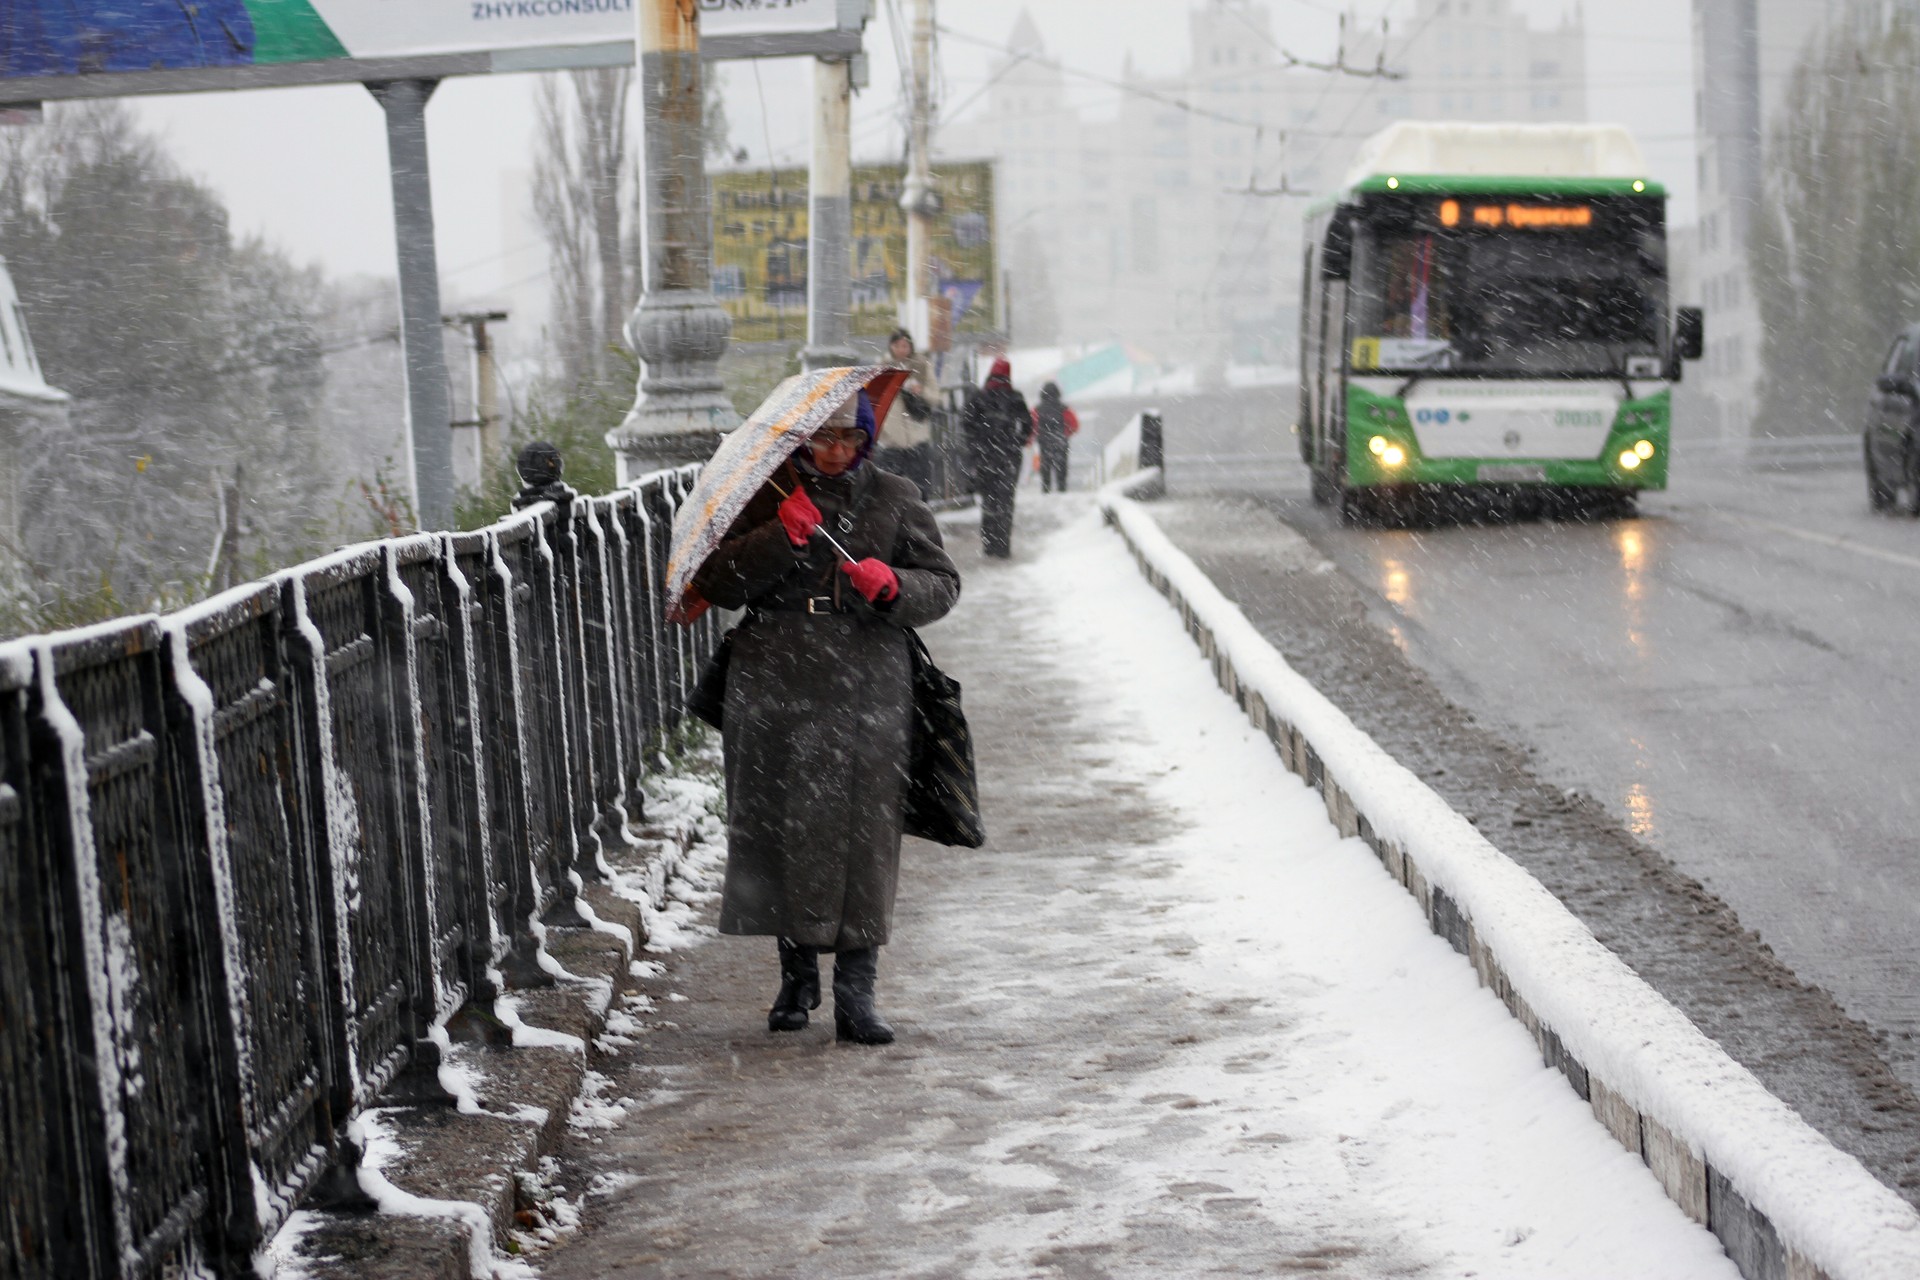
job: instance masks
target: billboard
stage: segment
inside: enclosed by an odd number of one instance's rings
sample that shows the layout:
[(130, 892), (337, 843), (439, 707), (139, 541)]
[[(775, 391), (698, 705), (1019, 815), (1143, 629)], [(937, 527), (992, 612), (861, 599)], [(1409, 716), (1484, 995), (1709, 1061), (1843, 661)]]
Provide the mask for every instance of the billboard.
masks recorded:
[[(629, 62), (636, 28), (635, 0), (300, 0), (5, 0), (0, 3), (0, 80), (254, 67), (334, 61), (427, 57), (594, 45), (626, 45)], [(761, 36), (835, 31), (840, 25), (841, 0), (698, 0), (702, 37)]]
[[(808, 177), (804, 167), (713, 172), (714, 290), (732, 319), (735, 341), (798, 340), (805, 337), (808, 257)], [(996, 330), (998, 306), (994, 172), (990, 161), (937, 162), (933, 178), (942, 203), (932, 229), (931, 248), (938, 292), (951, 303), (953, 333), (960, 339)], [(853, 172), (851, 265), (853, 308), (852, 331), (856, 338), (883, 339), (898, 323), (905, 292), (906, 218), (899, 204), (905, 174), (899, 165), (855, 165)]]

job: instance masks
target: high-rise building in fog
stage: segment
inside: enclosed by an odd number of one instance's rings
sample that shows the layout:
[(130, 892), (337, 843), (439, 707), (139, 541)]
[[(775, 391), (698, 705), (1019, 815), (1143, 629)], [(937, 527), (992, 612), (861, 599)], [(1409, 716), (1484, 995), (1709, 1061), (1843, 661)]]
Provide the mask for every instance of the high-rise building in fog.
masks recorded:
[(1071, 54), (1049, 45), (1030, 13), (1022, 13), (991, 76), (982, 112), (942, 129), (937, 145), (947, 155), (999, 161), (1000, 226), (1014, 340), (1020, 344), (1124, 340), (1168, 360), (1197, 361), (1205, 372), (1226, 364), (1290, 364), (1298, 293), (1299, 231), (1306, 199), (1336, 188), (1358, 143), (1395, 119), (1578, 121), (1586, 118), (1584, 28), (1577, 8), (1553, 28), (1535, 29), (1505, 0), (1417, 0), (1404, 24), (1366, 30), (1349, 14), (1342, 61), (1355, 72), (1383, 69), (1392, 76), (1352, 75), (1292, 65), (1274, 31), (1266, 0), (1197, 0), (1189, 11), (1189, 66), (1176, 77), (1146, 77), (1127, 67), (1116, 117), (1087, 119), (1069, 102)]
[(1692, 0), (1699, 199), (1699, 216), (1688, 285), (1706, 311), (1707, 349), (1695, 380), (1722, 435), (1744, 437), (1750, 432), (1759, 380), (1763, 333), (1747, 265), (1749, 225), (1764, 182), (1766, 142), (1795, 64), (1829, 14), (1840, 10), (1843, 0)]

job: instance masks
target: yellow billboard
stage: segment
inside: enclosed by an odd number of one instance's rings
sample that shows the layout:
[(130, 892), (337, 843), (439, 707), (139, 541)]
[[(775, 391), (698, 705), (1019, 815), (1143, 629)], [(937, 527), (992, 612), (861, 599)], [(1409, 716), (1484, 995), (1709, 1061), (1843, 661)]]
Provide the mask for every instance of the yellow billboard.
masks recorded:
[[(717, 171), (713, 173), (714, 290), (732, 319), (735, 341), (803, 341), (806, 333), (808, 182), (806, 169), (798, 168)], [(990, 161), (942, 162), (933, 167), (941, 207), (934, 219), (931, 248), (938, 293), (949, 301), (956, 336), (994, 332), (998, 310), (993, 168)], [(851, 265), (854, 337), (880, 339), (898, 325), (904, 297), (905, 215), (899, 204), (905, 169), (895, 165), (862, 165), (853, 170)]]

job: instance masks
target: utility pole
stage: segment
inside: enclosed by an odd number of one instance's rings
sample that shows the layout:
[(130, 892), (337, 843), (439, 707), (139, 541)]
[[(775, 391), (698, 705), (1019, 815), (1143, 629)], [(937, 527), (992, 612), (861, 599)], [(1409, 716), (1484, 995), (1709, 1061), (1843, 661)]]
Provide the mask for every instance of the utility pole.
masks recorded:
[(454, 421), (453, 427), (476, 430), (471, 447), (456, 452), (456, 476), (466, 488), (483, 490), (489, 478), (504, 461), (505, 444), (502, 417), (499, 411), (496, 363), (487, 324), (509, 320), (509, 313), (503, 310), (479, 312), (465, 312), (443, 318), (444, 323), (468, 327), (472, 342), (474, 415), (473, 419)]
[(438, 81), (427, 79), (367, 84), (386, 115), (397, 246), (412, 489), (419, 529), (438, 530), (452, 526), (454, 494), (450, 408), (440, 327), (440, 303), (424, 112)]
[(907, 216), (906, 313), (902, 320), (913, 336), (917, 350), (930, 350), (932, 334), (929, 299), (933, 289), (929, 277), (932, 215), (938, 210), (938, 196), (932, 180), (930, 151), (932, 122), (932, 47), (934, 24), (934, 0), (912, 0), (914, 13), (911, 40), (912, 77), (913, 81), (909, 143), (908, 171), (900, 203)]
[(213, 476), (220, 527), (207, 567), (208, 592), (213, 595), (241, 584), (241, 515), (243, 466), (236, 463), (230, 484), (216, 467)]
[(855, 364), (859, 359), (851, 344), (852, 292), (851, 288), (852, 186), (850, 148), (850, 102), (854, 79), (855, 61), (845, 58), (816, 58), (814, 65), (814, 111), (809, 189), (808, 344), (802, 354), (804, 368), (815, 369)]
[(637, 0), (637, 50), (642, 116), (643, 294), (627, 323), (627, 337), (643, 362), (637, 400), (622, 424), (606, 436), (618, 459), (619, 480), (623, 485), (653, 469), (708, 459), (722, 434), (741, 422), (726, 394), (718, 367), (730, 337), (731, 321), (712, 292), (710, 197), (704, 163), (702, 72), (696, 6), (691, 0)]

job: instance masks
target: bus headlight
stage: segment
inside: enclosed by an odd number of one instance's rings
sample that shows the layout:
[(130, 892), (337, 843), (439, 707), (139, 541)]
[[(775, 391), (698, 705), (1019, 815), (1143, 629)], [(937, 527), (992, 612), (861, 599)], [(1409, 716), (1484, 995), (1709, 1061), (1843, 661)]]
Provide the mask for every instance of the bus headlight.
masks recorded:
[(1402, 465), (1406, 460), (1406, 454), (1404, 449), (1397, 445), (1386, 444), (1380, 452), (1381, 461), (1387, 467), (1396, 468)]
[(1643, 460), (1640, 454), (1636, 450), (1631, 449), (1621, 452), (1618, 458), (1618, 464), (1621, 469), (1629, 471), (1635, 470), (1641, 465)]
[(1656, 449), (1650, 441), (1643, 439), (1636, 442), (1633, 447), (1634, 452), (1641, 460), (1650, 460), (1654, 455)]
[(1383, 436), (1375, 435), (1369, 441), (1369, 451), (1377, 457), (1383, 456), (1388, 446), (1387, 440)]

